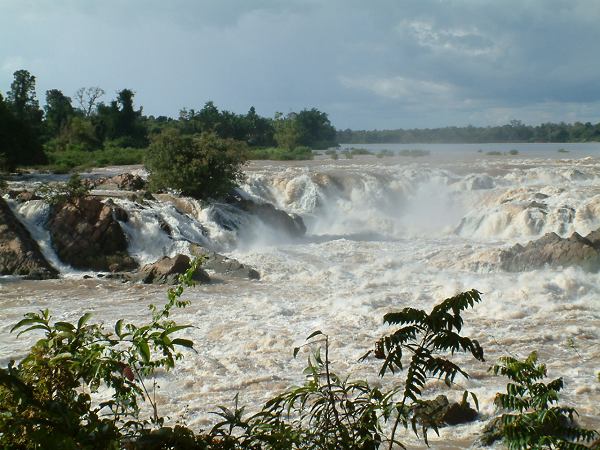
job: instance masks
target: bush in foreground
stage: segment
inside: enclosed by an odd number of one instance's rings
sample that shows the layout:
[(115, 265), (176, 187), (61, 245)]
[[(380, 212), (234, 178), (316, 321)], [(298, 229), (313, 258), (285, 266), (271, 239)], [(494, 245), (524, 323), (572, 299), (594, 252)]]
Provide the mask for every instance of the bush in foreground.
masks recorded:
[[(189, 325), (180, 325), (170, 319), (171, 311), (189, 304), (181, 298), (185, 286), (193, 285), (192, 275), (200, 262), (194, 261), (177, 287), (169, 289), (167, 303), (161, 308), (150, 306), (151, 318), (144, 325), (137, 325), (118, 320), (111, 330), (101, 324), (90, 324), (90, 314), (83, 315), (76, 323), (52, 322), (49, 312), (30, 313), (12, 328), (20, 334), (40, 329), (44, 334), (22, 361), (0, 370), (0, 449), (128, 449), (132, 450), (201, 449), (351, 449), (374, 450), (380, 448), (404, 447), (398, 436), (399, 427), (411, 430), (427, 442), (427, 432), (438, 427), (422, 395), (429, 379), (441, 379), (451, 387), (457, 375), (469, 375), (450, 359), (455, 352), (464, 352), (483, 362), (483, 350), (477, 341), (462, 335), (462, 312), (481, 300), (479, 292), (472, 290), (444, 300), (429, 312), (409, 307), (386, 315), (383, 321), (396, 328), (376, 342), (375, 349), (365, 354), (383, 360), (380, 375), (405, 373), (403, 382), (386, 391), (373, 387), (363, 380), (351, 380), (335, 373), (331, 367), (329, 337), (318, 330), (309, 336), (306, 344), (311, 350), (304, 384), (287, 390), (269, 400), (259, 412), (248, 416), (235, 398), (234, 408), (219, 407), (220, 421), (210, 430), (196, 432), (182, 425), (166, 428), (154, 398), (157, 387), (154, 375), (158, 368), (171, 369), (180, 357), (179, 348), (193, 348), (193, 342), (176, 336)], [(547, 385), (532, 383), (546, 374), (531, 356), (525, 363), (505, 358), (493, 369), (518, 382), (508, 386), (508, 395), (499, 394), (497, 404), (521, 412), (502, 420), (509, 426), (518, 423), (528, 410), (536, 408), (534, 425), (550, 414), (547, 405), (552, 402), (559, 387), (556, 380)], [(540, 440), (543, 430), (523, 428), (524, 435), (538, 433), (523, 445), (512, 448), (584, 448), (570, 441)], [(566, 439), (594, 438), (595, 432), (576, 435), (568, 428)], [(574, 410), (559, 407), (556, 414), (572, 418)], [(110, 398), (97, 398), (100, 387), (109, 387)], [(143, 402), (148, 402), (151, 411), (144, 413)], [(301, 347), (296, 347), (294, 357), (299, 354)]]

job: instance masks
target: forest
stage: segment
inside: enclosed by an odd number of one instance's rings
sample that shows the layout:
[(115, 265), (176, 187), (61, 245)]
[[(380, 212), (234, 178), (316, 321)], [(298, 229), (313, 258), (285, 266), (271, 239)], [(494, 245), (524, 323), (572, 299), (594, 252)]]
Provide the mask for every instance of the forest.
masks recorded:
[(477, 127), (473, 126), (418, 129), (370, 130), (337, 130), (337, 142), (351, 144), (400, 143), (523, 143), (534, 142), (538, 143), (553, 142), (558, 143), (600, 141), (600, 122), (595, 124), (578, 122), (571, 124), (563, 123), (543, 123), (537, 126), (527, 125), (518, 120), (511, 120), (508, 124), (497, 126)]
[(183, 135), (213, 133), (219, 138), (244, 142), (247, 147), (245, 158), (250, 159), (311, 159), (313, 149), (323, 149), (335, 145), (335, 129), (331, 124), (327, 114), (312, 108), (286, 114), (276, 113), (273, 118), (261, 117), (252, 106), (245, 115), (219, 109), (212, 101), (207, 101), (201, 109), (182, 109), (177, 117), (145, 115), (142, 107), (134, 105), (135, 91), (126, 88), (119, 91), (114, 99), (105, 102), (106, 92), (100, 87), (81, 87), (71, 98), (56, 88), (45, 92), (45, 105), (41, 107), (36, 92), (36, 77), (25, 69), (14, 72), (14, 80), (4, 97), (0, 92), (0, 169), (12, 170), (19, 166), (45, 166), (56, 172), (110, 164), (134, 164), (143, 162), (146, 149), (154, 138), (169, 129), (175, 129)]
[(135, 106), (135, 90), (125, 88), (117, 92), (113, 100), (106, 100), (107, 94), (100, 86), (80, 87), (71, 98), (58, 89), (46, 90), (43, 108), (37, 97), (35, 76), (23, 68), (14, 73), (14, 79), (5, 95), (0, 92), (0, 170), (11, 171), (20, 166), (42, 167), (60, 173), (100, 166), (143, 163), (150, 143), (167, 130), (175, 130), (183, 136), (192, 136), (210, 132), (220, 139), (227, 139), (245, 144), (244, 159), (273, 159), (277, 160), (312, 159), (314, 150), (322, 150), (342, 144), (401, 143), (584, 142), (600, 140), (600, 123), (544, 123), (533, 127), (515, 119), (502, 126), (476, 127), (472, 126), (418, 129), (373, 130), (336, 130), (326, 113), (313, 107), (285, 114), (277, 111), (273, 117), (260, 116), (252, 105), (245, 115), (221, 109), (211, 101), (207, 101), (200, 109), (182, 108), (177, 117), (145, 115), (142, 106)]

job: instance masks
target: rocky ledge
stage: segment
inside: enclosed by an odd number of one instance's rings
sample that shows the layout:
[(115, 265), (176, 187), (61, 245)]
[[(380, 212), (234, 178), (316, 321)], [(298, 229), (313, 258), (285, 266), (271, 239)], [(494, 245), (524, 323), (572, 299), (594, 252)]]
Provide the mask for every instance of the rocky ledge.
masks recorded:
[(555, 233), (548, 233), (536, 240), (531, 241), (524, 246), (517, 244), (509, 249), (500, 251), (500, 267), (505, 271), (515, 272), (541, 268), (548, 266), (553, 267), (580, 266), (585, 270), (595, 272), (600, 270), (600, 228), (584, 237), (575, 232), (567, 238), (563, 238)]
[(45, 279), (58, 277), (58, 271), (47, 262), (42, 253), (37, 243), (31, 236), (28, 230), (17, 219), (4, 199), (0, 198), (0, 274), (5, 275), (22, 275), (30, 279)]

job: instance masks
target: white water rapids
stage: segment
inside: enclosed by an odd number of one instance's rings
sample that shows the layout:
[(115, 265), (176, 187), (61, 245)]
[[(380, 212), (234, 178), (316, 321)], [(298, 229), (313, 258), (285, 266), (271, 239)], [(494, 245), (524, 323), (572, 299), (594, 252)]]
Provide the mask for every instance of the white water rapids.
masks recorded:
[[(474, 288), (482, 292), (484, 301), (466, 313), (464, 333), (478, 339), (485, 350), (486, 363), (474, 362), (460, 353), (455, 358), (472, 376), (450, 391), (441, 383), (434, 383), (423, 393), (430, 398), (442, 393), (457, 401), (465, 388), (478, 394), (483, 419), (494, 415), (493, 398), (508, 382), (487, 370), (501, 355), (526, 356), (535, 349), (547, 365), (550, 377), (564, 377), (565, 387), (561, 402), (578, 407), (582, 422), (598, 427), (600, 414), (600, 384), (596, 378), (600, 367), (600, 275), (575, 268), (534, 270), (509, 274), (497, 268), (497, 250), (534, 239), (551, 230), (565, 237), (576, 231), (583, 235), (600, 227), (600, 160), (589, 158), (573, 159), (505, 157), (436, 162), (429, 159), (371, 158), (303, 163), (251, 163), (246, 182), (241, 188), (247, 196), (302, 216), (309, 230), (304, 238), (293, 240), (245, 216), (229, 217), (241, 226), (238, 232), (222, 228), (212, 219), (214, 210), (190, 200), (190, 214), (184, 214), (169, 203), (149, 202), (143, 208), (127, 200), (115, 201), (129, 211), (130, 221), (123, 225), (130, 242), (130, 252), (144, 264), (164, 254), (186, 253), (189, 241), (207, 245), (259, 270), (261, 281), (227, 281), (196, 287), (185, 292), (193, 306), (175, 315), (177, 321), (195, 325), (185, 333), (194, 340), (197, 353), (189, 352), (172, 373), (159, 375), (161, 413), (199, 429), (213, 423), (216, 405), (229, 405), (236, 392), (252, 410), (278, 391), (302, 382), (305, 355), (293, 360), (292, 349), (318, 328), (331, 337), (333, 368), (337, 372), (388, 386), (403, 376), (377, 377), (379, 361), (356, 362), (387, 329), (381, 325), (383, 314), (408, 306), (426, 309), (458, 292)], [(113, 322), (120, 318), (138, 320), (147, 313), (146, 306), (163, 300), (165, 287), (126, 284), (100, 279), (81, 280), (81, 273), (72, 272), (60, 280), (36, 281), (0, 279), (0, 364), (23, 355), (32, 339), (18, 338), (8, 330), (25, 312), (49, 307), (56, 318), (72, 320), (90, 310), (98, 320)], [(441, 437), (430, 436), (433, 448), (463, 448), (471, 444), (484, 424), (480, 422), (441, 429)], [(44, 239), (41, 205), (33, 202), (14, 206), (37, 239)], [(406, 443), (418, 445), (412, 434), (406, 433)], [(160, 223), (167, 223), (173, 237), (168, 237)]]

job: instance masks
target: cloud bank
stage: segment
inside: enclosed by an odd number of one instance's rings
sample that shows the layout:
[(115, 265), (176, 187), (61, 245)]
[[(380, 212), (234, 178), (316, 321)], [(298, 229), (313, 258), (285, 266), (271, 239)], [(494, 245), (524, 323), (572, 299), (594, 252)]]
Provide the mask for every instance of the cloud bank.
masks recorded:
[(546, 121), (600, 121), (600, 60), (596, 44), (600, 41), (600, 3), (595, 0), (502, 0), (376, 0), (369, 2), (354, 0), (200, 0), (127, 0), (82, 1), (74, 0), (0, 0), (0, 92), (8, 90), (14, 70), (24, 67), (37, 76), (40, 98), (47, 89), (58, 88), (70, 95), (81, 86), (99, 85), (110, 94), (126, 87), (136, 91), (136, 101), (149, 114), (176, 115), (182, 107), (200, 108), (208, 99), (225, 109), (244, 113), (252, 104), (263, 115), (315, 106), (327, 112), (337, 128), (399, 128), (456, 125), (493, 125), (517, 118), (531, 124)]

